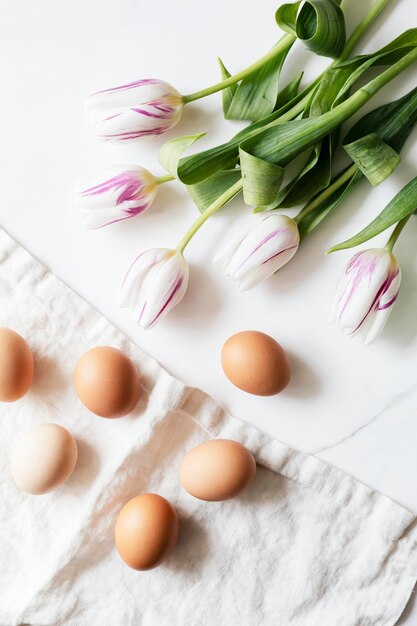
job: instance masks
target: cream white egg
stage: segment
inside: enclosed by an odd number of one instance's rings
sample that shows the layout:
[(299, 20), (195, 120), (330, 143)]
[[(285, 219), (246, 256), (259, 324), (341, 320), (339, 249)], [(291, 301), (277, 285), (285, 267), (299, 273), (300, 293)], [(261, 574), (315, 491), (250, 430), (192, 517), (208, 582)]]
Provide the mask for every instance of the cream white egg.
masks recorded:
[(61, 425), (50, 423), (43, 423), (32, 428), (20, 436), (15, 445), (12, 452), (12, 475), (17, 486), (23, 491), (31, 494), (38, 495), (50, 492), (63, 483), (69, 478), (75, 467), (78, 455), (76, 442), (71, 433)]

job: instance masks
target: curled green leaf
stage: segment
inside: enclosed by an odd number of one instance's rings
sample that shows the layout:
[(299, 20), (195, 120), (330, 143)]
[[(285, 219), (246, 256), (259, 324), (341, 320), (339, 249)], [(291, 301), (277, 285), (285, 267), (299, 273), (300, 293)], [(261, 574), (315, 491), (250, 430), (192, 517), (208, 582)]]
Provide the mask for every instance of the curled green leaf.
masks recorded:
[[(400, 152), (407, 138), (417, 123), (417, 87), (398, 100), (380, 106), (362, 117), (351, 129), (343, 142), (350, 143), (375, 132), (378, 137), (392, 147), (396, 152)], [(299, 222), (300, 236), (302, 240), (313, 231), (341, 202), (353, 189), (357, 182), (364, 179), (364, 175), (354, 163), (334, 178), (322, 192), (312, 198), (303, 210), (304, 215)]]
[[(268, 210), (275, 208), (291, 207), (306, 201), (320, 191), (328, 186), (331, 179), (333, 154), (339, 138), (339, 130), (337, 129), (315, 144), (306, 162), (298, 174), (280, 192), (276, 201), (276, 206), (258, 207), (257, 211)], [(341, 68), (342, 69), (327, 72), (318, 86), (313, 92), (309, 105), (305, 109), (303, 118), (316, 117), (332, 109), (335, 101), (338, 97), (339, 93), (345, 82), (350, 70)]]
[(334, 130), (355, 113), (367, 102), (386, 84), (417, 59), (417, 46), (391, 67), (387, 69), (348, 98), (329, 111), (317, 117), (292, 121), (282, 124), (272, 124), (252, 137), (242, 142), (241, 147), (252, 155), (284, 167), (307, 148), (313, 145)]
[(343, 144), (349, 144), (371, 133), (377, 133), (379, 137), (396, 151), (400, 152), (407, 138), (417, 122), (417, 87), (399, 99), (381, 106), (363, 116), (350, 130), (344, 139)]
[(296, 28), (297, 15), (302, 1), (297, 2), (284, 4), (278, 8), (275, 14), (275, 18), (278, 25), (281, 29), (297, 37)]
[[(229, 141), (221, 145), (181, 159), (178, 170), (180, 179), (187, 184), (194, 184), (210, 176), (215, 172), (226, 167), (234, 156), (237, 163), (239, 146), (246, 140), (250, 139), (264, 147), (268, 144), (273, 152), (275, 147), (277, 158), (284, 154), (284, 150), (280, 150), (281, 128), (286, 127), (288, 131), (297, 131), (294, 135), (297, 141), (290, 140), (289, 145), (285, 149), (285, 157), (288, 163), (295, 154), (292, 149), (298, 145), (298, 140), (303, 138), (298, 132), (302, 132), (310, 126), (311, 130), (316, 123), (317, 118), (292, 121), (279, 124), (279, 118), (307, 95), (311, 93), (316, 99), (315, 105), (327, 110), (321, 117), (322, 121), (325, 116), (329, 116), (329, 101), (334, 114), (335, 106), (345, 101), (353, 84), (352, 76), (356, 79), (373, 64), (386, 63), (391, 62), (393, 57), (400, 61), (417, 48), (417, 29), (413, 29), (404, 33), (388, 46), (372, 54), (361, 57), (357, 57), (349, 62), (341, 64), (327, 73), (322, 84), (311, 92), (307, 89), (296, 96), (293, 100), (277, 111), (242, 130)], [(375, 79), (365, 87), (372, 89), (372, 93), (368, 92), (370, 97), (383, 84)], [(310, 144), (321, 139), (323, 135), (317, 134)], [(303, 144), (297, 153), (309, 146)], [(305, 125), (291, 126), (301, 122)], [(382, 73), (377, 80), (384, 78)], [(321, 95), (316, 97), (319, 89)], [(256, 156), (264, 157), (255, 152)], [(329, 99), (325, 96), (329, 92)], [(269, 161), (274, 159), (267, 157)]]
[(343, 145), (347, 153), (373, 186), (377, 186), (390, 176), (393, 171), (398, 165), (400, 161), (400, 156), (395, 150), (386, 143), (375, 133), (370, 134), (362, 137), (351, 143)]
[(248, 153), (241, 148), (240, 153), (241, 172), (243, 183), (243, 193), (245, 203), (251, 206), (266, 205), (274, 202), (280, 187), (284, 174), (284, 169), (265, 160), (256, 157)]
[(296, 36), (303, 41), (307, 48), (318, 55), (336, 58), (341, 54), (346, 43), (346, 31), (344, 15), (337, 0), (308, 0), (308, 1), (282, 5), (276, 12), (276, 21), (282, 29)]

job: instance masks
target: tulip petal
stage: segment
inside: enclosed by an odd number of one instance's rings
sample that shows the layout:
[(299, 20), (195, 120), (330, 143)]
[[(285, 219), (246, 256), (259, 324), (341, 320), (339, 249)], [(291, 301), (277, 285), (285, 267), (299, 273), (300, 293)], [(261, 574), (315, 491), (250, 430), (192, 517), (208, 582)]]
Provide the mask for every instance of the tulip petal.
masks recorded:
[(116, 166), (91, 180), (78, 192), (77, 201), (81, 209), (82, 220), (88, 228), (99, 228), (135, 216), (149, 208), (155, 197), (158, 187), (155, 177), (145, 169), (137, 166)]
[(95, 132), (98, 137), (107, 141), (132, 139), (149, 135), (159, 135), (173, 127), (180, 119), (183, 107), (182, 97), (177, 90), (167, 83), (153, 79), (146, 79), (98, 92), (87, 99), (86, 104), (91, 121), (95, 124)]
[(141, 287), (144, 280), (147, 274), (151, 268), (166, 258), (167, 252), (166, 248), (155, 248), (144, 252), (139, 255), (135, 259), (128, 270), (124, 278), (120, 292), (118, 304), (120, 306), (137, 308), (138, 291)]
[(390, 253), (384, 250), (375, 249), (361, 252), (354, 256), (348, 265), (345, 274), (345, 279), (340, 290), (336, 310), (336, 315), (340, 328), (348, 334), (353, 334), (359, 330), (365, 321), (382, 289), (390, 269), (391, 263)]
[(390, 281), (386, 291), (381, 297), (374, 311), (373, 320), (365, 339), (365, 344), (370, 344), (380, 335), (383, 330), (394, 305), (398, 296), (401, 282), (401, 272), (399, 268)]
[(176, 252), (169, 258), (156, 266), (148, 274), (143, 283), (141, 296), (146, 303), (141, 312), (139, 323), (141, 327), (149, 329), (173, 308), (182, 298), (187, 288), (188, 280), (188, 267), (180, 253)]
[(253, 227), (253, 224), (251, 223), (238, 233), (225, 245), (215, 254), (213, 261), (213, 265), (220, 270), (225, 271), (233, 256), (236, 252), (240, 245), (243, 239), (249, 234)]
[(90, 110), (97, 108), (106, 108), (122, 106), (133, 106), (139, 103), (147, 103), (155, 101), (159, 101), (163, 104), (170, 104), (178, 106), (181, 101), (181, 96), (177, 90), (169, 84), (164, 81), (156, 79), (143, 79), (134, 82), (100, 91), (89, 96), (86, 100), (86, 108)]
[(365, 343), (370, 344), (381, 333), (398, 295), (401, 279), (401, 271), (395, 256), (386, 248), (366, 250), (358, 253), (350, 261), (338, 289), (332, 312), (333, 319), (346, 334), (351, 335), (359, 331), (365, 333)]
[(221, 266), (227, 277), (240, 282), (240, 289), (245, 290), (253, 287), (271, 275), (292, 258), (297, 250), (299, 243), (299, 234), (296, 222), (292, 219), (284, 215), (274, 213), (265, 217), (250, 225), (236, 236), (227, 247), (216, 256), (215, 263)]
[(277, 259), (277, 269), (282, 266), (279, 263), (281, 253), (289, 249), (293, 249), (298, 247), (299, 238), (298, 231), (292, 224), (288, 226), (285, 221), (281, 220), (279, 224), (263, 223), (253, 232), (249, 234), (240, 247), (238, 252), (234, 257), (234, 267), (229, 266), (228, 271), (233, 274), (237, 280), (242, 280), (251, 272), (273, 259)]
[(246, 275), (246, 278), (242, 280), (240, 287), (240, 291), (245, 291), (253, 288), (271, 276), (287, 263), (288, 263), (298, 250), (298, 244), (296, 244), (278, 252), (271, 258), (265, 262), (259, 267), (254, 269)]
[(119, 305), (129, 307), (134, 319), (142, 328), (147, 329), (151, 328), (181, 301), (187, 289), (189, 274), (189, 268), (183, 256), (178, 250), (162, 249), (147, 250), (136, 258), (126, 276), (122, 286)]

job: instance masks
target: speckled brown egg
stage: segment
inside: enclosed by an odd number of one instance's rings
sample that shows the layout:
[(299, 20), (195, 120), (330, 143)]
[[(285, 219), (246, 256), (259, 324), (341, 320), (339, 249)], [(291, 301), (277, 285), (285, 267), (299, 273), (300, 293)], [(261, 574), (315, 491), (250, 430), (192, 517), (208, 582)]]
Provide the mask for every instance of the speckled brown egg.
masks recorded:
[(23, 397), (28, 391), (32, 385), (34, 373), (34, 360), (32, 352), (24, 338), (14, 331), (7, 328), (0, 328), (0, 401), (7, 402), (13, 402)]
[(140, 397), (141, 387), (139, 374), (132, 360), (119, 350), (113, 347), (101, 346), (91, 349), (85, 353), (78, 362), (74, 372), (74, 384), (77, 395), (83, 404), (93, 413), (104, 418), (117, 418), (125, 416), (132, 412)]
[(123, 561), (130, 567), (136, 570), (148, 570), (158, 566), (165, 560), (175, 547), (177, 541), (179, 529), (178, 517), (175, 509), (169, 501), (157, 494), (151, 493), (136, 496), (127, 502), (120, 511), (115, 526), (115, 545)]
[(248, 393), (260, 396), (270, 396), (280, 393), (289, 383), (291, 374), (289, 360), (284, 350), (278, 342), (269, 335), (256, 331), (244, 331), (231, 336), (224, 344), (221, 355), (221, 361), (224, 372), (229, 380), (238, 388)]
[(193, 496), (202, 500), (211, 501), (223, 501), (235, 497), (251, 484), (256, 474), (256, 463), (254, 457), (248, 449), (236, 441), (224, 439), (215, 439), (200, 444), (187, 453), (183, 459), (180, 468), (180, 481), (185, 490)]
[(40, 495), (51, 491), (66, 481), (74, 470), (77, 460), (77, 446), (74, 438), (70, 432), (61, 425), (50, 423), (45, 423), (36, 426), (22, 434), (15, 444), (12, 454), (12, 474), (15, 482), (21, 490), (34, 495)]

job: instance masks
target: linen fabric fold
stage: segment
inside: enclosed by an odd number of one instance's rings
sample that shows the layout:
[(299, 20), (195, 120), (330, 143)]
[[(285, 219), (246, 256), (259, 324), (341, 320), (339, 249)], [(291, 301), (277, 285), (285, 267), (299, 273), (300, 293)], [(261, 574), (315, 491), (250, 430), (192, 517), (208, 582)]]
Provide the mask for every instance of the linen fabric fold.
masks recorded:
[[(35, 382), (29, 394), (20, 402), (2, 405), (0, 425), (0, 625), (88, 626), (218, 626), (392, 626), (398, 620), (417, 579), (416, 518), (411, 512), (341, 471), (312, 456), (299, 452), (227, 414), (207, 395), (176, 380), (90, 306), (11, 239), (4, 231), (0, 231), (0, 279), (1, 323), (25, 335), (34, 351), (36, 362)], [(127, 500), (142, 492), (156, 492), (172, 501), (180, 517), (180, 541), (166, 563), (149, 572), (135, 572), (123, 564), (114, 549), (113, 528), (118, 512)], [(97, 345), (114, 345), (131, 356), (142, 374), (144, 393), (132, 416), (118, 420), (103, 420), (86, 411), (72, 389), (72, 373), (77, 360), (87, 349)], [(243, 495), (224, 503), (204, 503), (187, 494), (179, 485), (178, 470), (183, 454), (199, 442), (219, 437), (240, 441), (253, 452), (259, 465), (256, 481)], [(10, 448), (21, 431), (40, 422), (56, 422), (68, 428), (76, 438), (79, 451), (78, 465), (68, 482), (51, 494), (35, 497), (20, 492), (10, 478)]]

